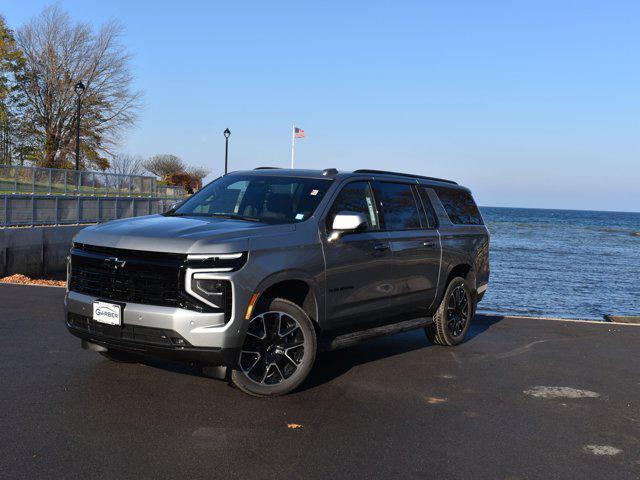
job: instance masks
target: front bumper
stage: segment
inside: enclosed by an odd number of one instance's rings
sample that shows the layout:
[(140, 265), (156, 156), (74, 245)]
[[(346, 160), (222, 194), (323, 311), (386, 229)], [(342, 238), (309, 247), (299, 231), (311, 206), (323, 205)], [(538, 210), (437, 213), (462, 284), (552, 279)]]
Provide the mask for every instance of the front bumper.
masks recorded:
[(235, 367), (240, 352), (240, 348), (195, 347), (190, 345), (175, 332), (156, 328), (123, 326), (114, 326), (99, 324), (86, 317), (67, 312), (66, 325), (70, 333), (84, 341), (113, 350), (128, 352), (149, 357), (197, 364), (205, 366), (223, 366)]
[[(243, 323), (232, 317), (231, 321), (225, 322), (224, 313), (202, 313), (185, 309), (133, 303), (126, 303), (122, 312), (122, 324), (127, 325), (156, 328), (175, 331), (193, 346), (223, 348), (238, 347), (242, 345)], [(65, 308), (67, 312), (89, 317), (93, 316), (93, 302), (97, 300), (111, 301), (71, 291), (65, 297)]]

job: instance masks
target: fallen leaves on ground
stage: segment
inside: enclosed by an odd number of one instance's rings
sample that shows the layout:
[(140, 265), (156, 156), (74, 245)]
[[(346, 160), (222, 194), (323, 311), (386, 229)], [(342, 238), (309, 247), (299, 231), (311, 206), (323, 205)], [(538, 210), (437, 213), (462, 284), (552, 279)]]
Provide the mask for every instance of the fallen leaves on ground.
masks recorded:
[(434, 405), (446, 402), (447, 400), (446, 398), (436, 397), (425, 397), (426, 402), (431, 405)]
[(16, 274), (6, 277), (0, 278), (0, 283), (10, 283), (28, 285), (40, 285), (62, 287), (66, 286), (66, 281), (61, 280), (41, 279), (32, 279), (24, 275), (20, 274)]

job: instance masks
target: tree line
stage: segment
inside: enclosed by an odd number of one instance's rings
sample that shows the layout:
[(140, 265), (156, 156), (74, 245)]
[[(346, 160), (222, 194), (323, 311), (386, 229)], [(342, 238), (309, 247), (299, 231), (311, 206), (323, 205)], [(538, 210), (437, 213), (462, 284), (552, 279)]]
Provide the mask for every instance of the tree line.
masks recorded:
[(86, 23), (76, 22), (58, 6), (49, 7), (14, 31), (0, 13), (0, 164), (23, 164), (54, 168), (74, 168), (75, 162), (78, 96), (73, 87), (80, 81), (86, 87), (81, 96), (82, 107), (80, 118), (80, 168), (130, 174), (151, 172), (166, 182), (183, 185), (187, 188), (198, 186), (207, 172), (199, 168), (188, 167), (178, 156), (167, 154), (156, 155), (147, 160), (118, 152), (118, 146), (124, 132), (134, 126), (142, 107), (142, 92), (134, 88), (134, 80), (131, 70), (131, 56), (122, 42), (123, 28), (117, 21), (109, 21), (97, 29)]

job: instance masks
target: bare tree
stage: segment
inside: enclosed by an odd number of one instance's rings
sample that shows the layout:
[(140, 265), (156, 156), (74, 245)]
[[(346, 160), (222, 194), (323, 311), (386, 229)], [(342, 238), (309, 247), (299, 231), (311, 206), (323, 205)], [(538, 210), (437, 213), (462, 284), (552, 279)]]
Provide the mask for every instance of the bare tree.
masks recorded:
[(172, 175), (179, 173), (184, 173), (187, 167), (180, 157), (172, 154), (156, 154), (144, 162), (144, 168), (148, 171), (164, 180), (166, 180)]
[(15, 40), (24, 54), (24, 64), (18, 75), (18, 86), (25, 98), (24, 121), (29, 127), (29, 133), (38, 139), (41, 151), (41, 164), (48, 167), (68, 167), (71, 163), (70, 155), (75, 149), (76, 101), (75, 84), (81, 80), (87, 88), (82, 96), (81, 131), (82, 152), (86, 162), (101, 168), (109, 165), (104, 157), (116, 144), (123, 131), (135, 123), (140, 106), (141, 93), (132, 89), (132, 76), (129, 68), (130, 56), (120, 41), (123, 28), (115, 21), (108, 22), (95, 32), (89, 24), (73, 22), (68, 14), (56, 6), (46, 9), (18, 30)]
[(192, 177), (201, 183), (204, 178), (208, 176), (211, 172), (203, 167), (198, 167), (192, 166), (187, 168), (186, 172)]
[(141, 156), (132, 155), (123, 153), (118, 153), (109, 160), (110, 166), (108, 170), (113, 173), (124, 175), (141, 175), (145, 172), (144, 162)]

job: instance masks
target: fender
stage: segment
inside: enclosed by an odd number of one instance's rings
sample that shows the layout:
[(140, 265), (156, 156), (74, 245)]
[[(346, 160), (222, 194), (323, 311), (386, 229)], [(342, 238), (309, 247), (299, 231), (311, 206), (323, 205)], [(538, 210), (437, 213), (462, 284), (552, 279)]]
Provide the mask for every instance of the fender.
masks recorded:
[(295, 269), (288, 269), (282, 271), (276, 272), (263, 279), (255, 288), (254, 293), (258, 294), (256, 302), (260, 300), (262, 295), (266, 290), (280, 282), (295, 280), (302, 281), (308, 285), (315, 301), (315, 319), (320, 326), (324, 323), (325, 312), (324, 307), (324, 293), (320, 287), (317, 280), (306, 271)]
[(474, 269), (474, 265), (470, 258), (457, 258), (455, 262), (448, 262), (446, 269), (442, 270), (437, 293), (436, 302), (433, 303), (435, 308), (440, 302), (448, 285), (447, 286), (447, 281), (455, 268), (460, 265), (468, 265), (470, 268), (466, 278), (472, 290), (473, 296), (477, 295), (476, 273)]

